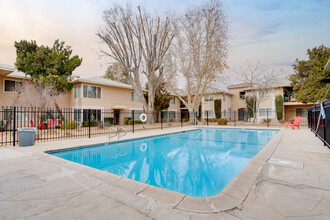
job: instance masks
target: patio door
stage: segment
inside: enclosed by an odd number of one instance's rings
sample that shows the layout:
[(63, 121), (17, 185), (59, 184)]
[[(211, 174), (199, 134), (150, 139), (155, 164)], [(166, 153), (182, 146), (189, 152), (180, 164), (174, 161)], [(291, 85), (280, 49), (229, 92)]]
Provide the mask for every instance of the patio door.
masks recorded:
[(119, 125), (120, 123), (120, 110), (118, 109), (114, 109), (114, 125)]
[(238, 120), (241, 121), (245, 120), (246, 109), (245, 108), (241, 108), (239, 109), (238, 110)]

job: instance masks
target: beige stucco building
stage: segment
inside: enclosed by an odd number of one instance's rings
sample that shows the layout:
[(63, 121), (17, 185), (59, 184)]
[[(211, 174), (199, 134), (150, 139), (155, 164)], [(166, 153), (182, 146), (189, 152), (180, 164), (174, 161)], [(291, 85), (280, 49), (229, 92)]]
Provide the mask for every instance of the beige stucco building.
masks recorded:
[[(74, 81), (74, 88), (57, 100), (60, 107), (74, 109), (75, 113), (74, 119), (80, 122), (87, 121), (89, 108), (94, 119), (102, 121), (109, 117), (113, 118), (114, 124), (122, 124), (125, 118), (133, 116), (132, 110), (134, 110), (134, 120), (139, 120), (140, 115), (143, 111), (143, 106), (133, 89), (130, 85), (125, 84), (106, 79), (102, 77), (97, 76), (89, 78), (79, 78)], [(215, 119), (216, 115), (214, 100), (221, 100), (221, 118), (226, 118), (232, 120), (247, 121), (248, 117), (245, 97), (249, 95), (250, 90), (249, 85), (245, 83), (232, 85), (222, 90), (213, 88), (208, 89), (202, 99), (200, 108), (202, 121), (206, 117)], [(278, 94), (284, 96), (284, 120), (294, 119), (297, 116), (307, 117), (307, 108), (314, 103), (305, 104), (296, 102), (293, 96), (292, 87), (286, 82), (271, 88), (266, 92), (257, 92), (258, 96), (263, 96), (257, 115), (259, 119), (269, 118), (276, 119), (275, 104), (275, 99)], [(15, 71), (13, 67), (0, 65), (0, 107), (13, 106), (17, 95), (16, 88), (21, 81), (26, 79), (25, 74)], [(169, 121), (177, 121), (187, 116), (187, 109), (177, 97), (173, 97), (167, 110), (163, 112), (163, 117)]]
[[(65, 94), (60, 96), (57, 101), (60, 108), (66, 109), (70, 108), (75, 110), (74, 119), (80, 122), (88, 120), (88, 110), (90, 109), (93, 118), (102, 121), (106, 118), (113, 118), (115, 124), (123, 123), (124, 118), (133, 117), (132, 113), (134, 112), (134, 119), (138, 121), (143, 110), (143, 106), (138, 97), (130, 85), (125, 84), (106, 79), (102, 77), (96, 76), (96, 77), (76, 79), (72, 90)], [(27, 79), (24, 73), (18, 72), (13, 68), (5, 66), (0, 66), (0, 106), (6, 108), (14, 105), (20, 105), (16, 102), (17, 94), (16, 90), (19, 83)], [(178, 114), (180, 110), (180, 103), (178, 98), (173, 97), (170, 103), (170, 107), (163, 114), (168, 120), (175, 121), (179, 120)]]

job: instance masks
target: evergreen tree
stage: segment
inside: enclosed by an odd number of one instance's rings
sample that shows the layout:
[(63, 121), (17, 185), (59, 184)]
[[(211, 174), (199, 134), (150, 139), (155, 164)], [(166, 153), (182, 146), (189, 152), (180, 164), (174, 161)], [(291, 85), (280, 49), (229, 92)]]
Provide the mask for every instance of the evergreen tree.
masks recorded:
[[(168, 92), (166, 91), (165, 87), (165, 83), (162, 83), (158, 88), (155, 93), (154, 106), (154, 110), (157, 111), (161, 111), (169, 108), (170, 102), (170, 101), (172, 98)], [(148, 94), (146, 91), (144, 94), (146, 100), (148, 100)], [(148, 90), (148, 84), (146, 84), (146, 90)]]
[(110, 65), (109, 65), (104, 76), (104, 78), (113, 80), (114, 81), (121, 82), (119, 83), (129, 84), (129, 80), (127, 78), (124, 74), (122, 70), (122, 67), (120, 63), (114, 63)]
[(295, 74), (290, 76), (291, 84), (295, 93), (295, 97), (297, 101), (305, 103), (312, 103), (325, 100), (330, 98), (330, 70), (325, 70), (324, 68), (330, 57), (330, 48), (328, 48), (323, 45), (307, 50), (308, 60), (296, 60), (295, 64), (292, 65), (295, 70)]
[(283, 118), (283, 96), (281, 95), (277, 95), (279, 96), (276, 96), (275, 100), (275, 104), (277, 116), (277, 119), (280, 120)]
[[(20, 42), (15, 42), (16, 52), (17, 55), (15, 65), (18, 70), (23, 72), (27, 75), (31, 77), (31, 82), (36, 84), (39, 86), (51, 86), (53, 90), (53, 96), (55, 96), (59, 93), (65, 93), (71, 90), (74, 85), (71, 81), (72, 79), (72, 74), (75, 69), (81, 65), (82, 59), (76, 55), (71, 57), (72, 53), (72, 50), (70, 46), (64, 46), (65, 42), (63, 41), (56, 40), (52, 48), (42, 45), (38, 46), (36, 42), (32, 40), (29, 42), (25, 40), (21, 40)], [(64, 118), (59, 108), (58, 103), (55, 102), (55, 106), (63, 121)]]
[(214, 99), (214, 103), (215, 115), (218, 120), (219, 119), (221, 118), (221, 106), (222, 102), (221, 99), (216, 99), (215, 101)]

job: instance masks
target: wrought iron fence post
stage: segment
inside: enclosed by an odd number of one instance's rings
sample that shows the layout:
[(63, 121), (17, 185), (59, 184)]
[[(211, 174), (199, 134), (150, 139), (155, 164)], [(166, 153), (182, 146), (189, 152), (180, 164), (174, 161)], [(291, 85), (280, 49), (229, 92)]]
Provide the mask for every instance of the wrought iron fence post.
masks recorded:
[(182, 113), (181, 111), (180, 114), (181, 127), (183, 127)]
[(134, 134), (134, 110), (132, 110), (132, 131)]
[(161, 127), (161, 131), (163, 129), (162, 116), (162, 111), (160, 111), (160, 117)]
[(236, 111), (234, 111), (234, 125), (236, 128)]
[(90, 113), (90, 109), (88, 109), (88, 120), (89, 134), (89, 139), (91, 136), (91, 128), (90, 117), (91, 117)]
[(326, 119), (323, 119), (323, 126), (324, 138), (322, 139), (324, 139), (323, 143), (324, 141), (324, 146), (326, 146), (326, 142), (327, 138), (326, 135), (326, 131), (327, 127), (325, 126), (326, 124)]
[(13, 146), (15, 146), (16, 138), (16, 108), (14, 105), (13, 114)]
[(207, 127), (209, 125), (208, 122), (208, 111), (206, 111), (207, 115)]
[(195, 112), (193, 108), (193, 122), (195, 126)]
[(267, 127), (269, 127), (269, 122), (268, 109), (266, 109), (267, 115)]

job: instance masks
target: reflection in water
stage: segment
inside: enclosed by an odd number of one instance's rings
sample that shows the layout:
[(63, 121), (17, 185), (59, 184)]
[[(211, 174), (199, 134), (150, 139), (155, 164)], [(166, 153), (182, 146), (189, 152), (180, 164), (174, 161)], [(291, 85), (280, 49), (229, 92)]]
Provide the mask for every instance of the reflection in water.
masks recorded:
[(201, 129), (193, 131), (130, 141), (55, 153), (53, 154), (59, 157), (82, 164), (155, 186), (183, 193), (191, 196), (204, 197), (215, 195), (219, 193), (238, 173), (248, 162), (252, 158), (262, 149), (277, 132), (277, 130), (212, 129)]

